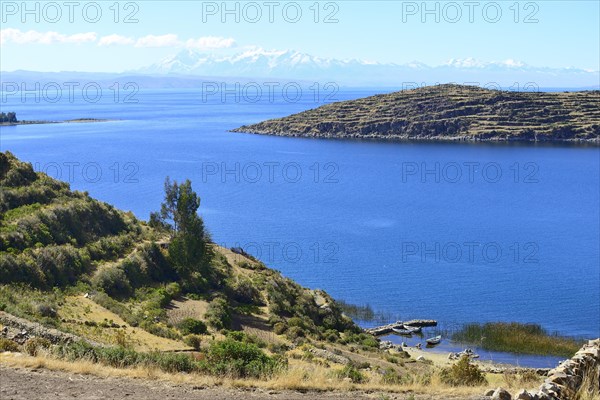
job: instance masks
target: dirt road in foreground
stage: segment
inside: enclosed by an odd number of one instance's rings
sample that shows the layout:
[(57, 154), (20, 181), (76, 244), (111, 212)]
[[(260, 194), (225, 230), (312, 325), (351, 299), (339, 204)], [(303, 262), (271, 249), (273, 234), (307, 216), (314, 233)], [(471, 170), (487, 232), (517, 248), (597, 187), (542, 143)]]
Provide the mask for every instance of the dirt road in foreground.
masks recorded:
[[(219, 388), (205, 388), (186, 385), (176, 385), (155, 381), (147, 381), (124, 378), (105, 378), (39, 369), (31, 369), (15, 368), (0, 364), (0, 400), (61, 400), (65, 399), (88, 400), (167, 400), (171, 399), (186, 400), (316, 400), (406, 399), (411, 398), (409, 394), (387, 394), (383, 396), (377, 393), (303, 393), (288, 391), (242, 390)], [(417, 396), (413, 399), (424, 400), (434, 399), (429, 396)]]

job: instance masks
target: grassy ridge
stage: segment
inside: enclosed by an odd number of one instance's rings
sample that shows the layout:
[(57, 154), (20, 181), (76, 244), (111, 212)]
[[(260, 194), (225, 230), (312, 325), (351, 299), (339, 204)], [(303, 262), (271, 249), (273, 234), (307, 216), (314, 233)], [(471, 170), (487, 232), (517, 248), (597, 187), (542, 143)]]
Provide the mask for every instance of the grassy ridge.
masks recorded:
[(496, 323), (476, 324), (467, 324), (459, 331), (453, 334), (452, 339), (456, 341), (480, 346), (486, 350), (511, 352), (515, 353), (545, 355), (552, 355), (570, 357), (581, 347), (582, 342), (571, 338), (561, 337), (557, 335), (546, 332), (540, 325), (534, 324), (529, 324), (494, 322)]

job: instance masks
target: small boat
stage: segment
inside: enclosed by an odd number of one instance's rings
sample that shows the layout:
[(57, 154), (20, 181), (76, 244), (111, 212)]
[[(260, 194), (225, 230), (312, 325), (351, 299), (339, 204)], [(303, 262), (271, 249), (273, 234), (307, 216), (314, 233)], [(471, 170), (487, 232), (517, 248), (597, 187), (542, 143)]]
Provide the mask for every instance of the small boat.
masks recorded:
[(443, 336), (439, 335), (438, 336), (427, 339), (426, 340), (427, 344), (430, 345), (436, 345), (440, 343)]
[(412, 335), (412, 331), (407, 329), (395, 328), (395, 327), (391, 329), (393, 332), (399, 335), (407, 336), (411, 336)]
[(422, 327), (415, 327), (408, 325), (403, 325), (403, 327), (406, 331), (407, 330), (411, 331), (411, 333), (421, 333), (422, 329)]

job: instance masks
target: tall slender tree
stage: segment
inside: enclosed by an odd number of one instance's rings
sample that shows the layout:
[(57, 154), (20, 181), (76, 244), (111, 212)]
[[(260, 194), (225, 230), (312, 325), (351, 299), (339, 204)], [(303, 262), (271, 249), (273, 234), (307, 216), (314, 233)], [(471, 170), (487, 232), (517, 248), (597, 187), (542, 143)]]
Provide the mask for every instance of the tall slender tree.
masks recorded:
[(193, 191), (191, 181), (187, 180), (179, 185), (177, 181), (171, 181), (168, 176), (165, 180), (165, 198), (161, 206), (160, 212), (151, 214), (150, 223), (154, 226), (161, 227), (170, 231), (172, 236), (171, 242), (169, 246), (169, 257), (182, 278), (187, 278), (194, 272), (204, 272), (208, 260), (207, 243), (209, 239), (204, 227), (203, 221), (197, 212), (200, 205), (200, 197)]

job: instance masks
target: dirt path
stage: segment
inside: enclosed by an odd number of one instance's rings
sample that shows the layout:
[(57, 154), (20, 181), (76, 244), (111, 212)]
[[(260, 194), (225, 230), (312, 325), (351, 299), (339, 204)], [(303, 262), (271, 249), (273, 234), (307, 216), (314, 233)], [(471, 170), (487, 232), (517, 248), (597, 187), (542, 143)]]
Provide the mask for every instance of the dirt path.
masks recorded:
[[(303, 393), (288, 391), (243, 390), (195, 387), (187, 385), (172, 385), (167, 383), (154, 381), (146, 381), (124, 378), (102, 378), (91, 376), (37, 369), (15, 368), (0, 364), (0, 400), (61, 400), (65, 399), (88, 400), (120, 400), (125, 399), (138, 400), (236, 400), (240, 399), (261, 400), (328, 400), (405, 399), (410, 398), (410, 394), (389, 394), (384, 397), (380, 394), (340, 393)], [(419, 400), (431, 400), (431, 396), (414, 396)]]

